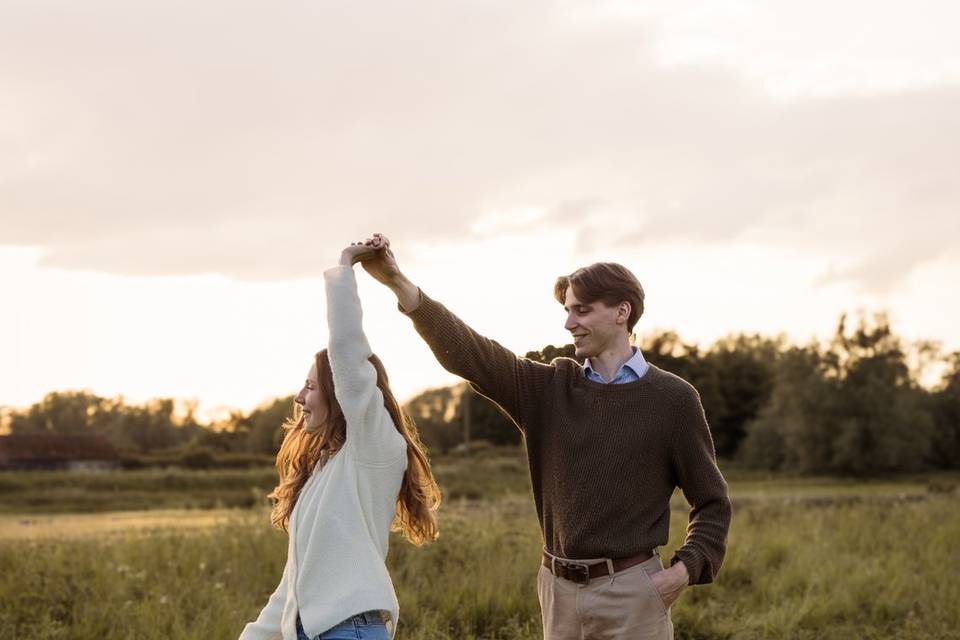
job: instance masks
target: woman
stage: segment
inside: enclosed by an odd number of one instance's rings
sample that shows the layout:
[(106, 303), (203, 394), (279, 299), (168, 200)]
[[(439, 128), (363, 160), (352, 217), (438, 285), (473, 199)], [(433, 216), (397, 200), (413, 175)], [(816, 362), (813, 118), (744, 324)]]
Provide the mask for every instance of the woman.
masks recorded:
[(414, 427), (405, 417), (390, 389), (381, 361), (372, 353), (361, 326), (362, 313), (352, 265), (374, 255), (375, 250), (356, 242), (343, 251), (339, 266), (325, 272), (329, 337), (329, 347), (316, 355), (304, 386), (295, 398), (295, 422), (291, 422), (275, 462), (281, 479), (274, 492), (273, 524), (289, 532), (287, 563), (280, 583), (255, 622), (246, 625), (240, 640), (338, 640), (342, 638), (384, 640), (395, 634), (399, 606), (385, 562), (391, 525), (416, 545), (437, 537), (436, 514), (441, 496)]

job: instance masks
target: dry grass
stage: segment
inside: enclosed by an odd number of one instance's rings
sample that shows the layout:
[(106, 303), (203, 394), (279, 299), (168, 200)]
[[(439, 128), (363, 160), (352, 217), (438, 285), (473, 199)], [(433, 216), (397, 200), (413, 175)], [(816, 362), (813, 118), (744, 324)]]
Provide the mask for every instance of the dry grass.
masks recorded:
[[(743, 477), (730, 483), (736, 506), (727, 559), (715, 585), (690, 588), (673, 609), (678, 639), (960, 638), (960, 552), (960, 501), (953, 478), (914, 478), (865, 484), (840, 480)], [(265, 508), (247, 510), (160, 512), (81, 516), (8, 516), (0, 520), (0, 557), (0, 638), (143, 639), (235, 639), (246, 621), (254, 618), (279, 579), (286, 553), (286, 534), (270, 529)], [(535, 579), (541, 540), (523, 473), (523, 460), (511, 455), (438, 464), (446, 487), (459, 487), (443, 508), (440, 541), (420, 549), (394, 538), (389, 563), (401, 604), (401, 640), (533, 639), (541, 637)], [(671, 541), (664, 555), (681, 542), (687, 520), (681, 500), (673, 513)], [(33, 536), (8, 534), (19, 527), (46, 534)], [(486, 484), (496, 470), (500, 480)]]

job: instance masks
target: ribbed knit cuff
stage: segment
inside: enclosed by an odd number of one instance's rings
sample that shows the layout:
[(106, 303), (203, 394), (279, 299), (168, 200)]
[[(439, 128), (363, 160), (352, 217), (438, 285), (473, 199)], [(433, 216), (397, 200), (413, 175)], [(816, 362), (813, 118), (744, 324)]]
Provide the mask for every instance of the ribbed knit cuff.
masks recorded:
[(676, 551), (675, 555), (671, 558), (670, 563), (671, 567), (679, 561), (683, 561), (689, 575), (688, 583), (691, 585), (698, 584), (706, 584), (712, 582), (712, 576), (708, 575), (702, 575), (705, 562), (705, 558), (702, 553), (690, 548), (681, 548)]
[(424, 307), (424, 301), (427, 297), (418, 286), (418, 291), (419, 297), (417, 306), (410, 310), (404, 310), (398, 301), (397, 309), (402, 313), (406, 315), (411, 316)]

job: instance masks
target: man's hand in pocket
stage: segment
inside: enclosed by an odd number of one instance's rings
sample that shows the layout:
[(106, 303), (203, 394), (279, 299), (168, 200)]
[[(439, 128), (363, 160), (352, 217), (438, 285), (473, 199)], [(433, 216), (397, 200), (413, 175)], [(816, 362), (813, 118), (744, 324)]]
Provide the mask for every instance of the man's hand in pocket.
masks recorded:
[(675, 563), (672, 567), (650, 574), (651, 581), (663, 601), (665, 606), (669, 608), (679, 597), (682, 592), (688, 585), (689, 579), (689, 575), (684, 563), (682, 561)]

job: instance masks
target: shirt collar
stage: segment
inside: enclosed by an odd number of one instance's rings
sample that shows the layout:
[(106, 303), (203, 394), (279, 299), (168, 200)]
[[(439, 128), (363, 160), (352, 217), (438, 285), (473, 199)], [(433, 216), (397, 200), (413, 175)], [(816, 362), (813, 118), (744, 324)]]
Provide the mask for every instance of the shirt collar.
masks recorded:
[[(638, 377), (642, 377), (648, 366), (646, 361), (639, 348), (635, 346), (631, 346), (633, 354), (617, 371), (613, 379), (620, 375), (624, 367), (630, 368)], [(595, 373), (589, 358), (586, 358), (583, 366), (585, 374)]]

